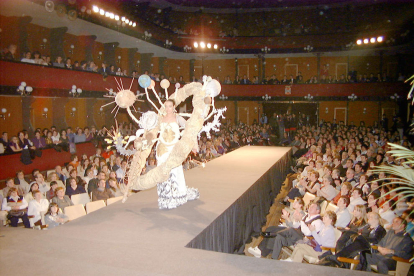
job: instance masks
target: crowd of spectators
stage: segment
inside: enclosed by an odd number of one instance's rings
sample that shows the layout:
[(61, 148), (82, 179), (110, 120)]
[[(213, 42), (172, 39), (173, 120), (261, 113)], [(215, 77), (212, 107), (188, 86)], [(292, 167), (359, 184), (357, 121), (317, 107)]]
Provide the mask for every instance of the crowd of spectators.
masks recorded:
[[(234, 80), (229, 76), (224, 77), (216, 76), (216, 80), (223, 84), (260, 84), (264, 85), (279, 84), (283, 85), (302, 84), (321, 84), (344, 83), (376, 83), (381, 82), (404, 81), (405, 77), (400, 72), (398, 76), (389, 76), (385, 73), (366, 73), (360, 74), (353, 68), (349, 71), (347, 75), (343, 74), (337, 77), (329, 73), (329, 65), (325, 63), (320, 71), (319, 78), (316, 74), (308, 79), (304, 79), (300, 70), (296, 76), (290, 75), (285, 75), (279, 80), (275, 74), (266, 76), (260, 79), (259, 76), (253, 76), (253, 79), (249, 79), (247, 75), (239, 76), (235, 76)], [(138, 72), (134, 70), (129, 74), (126, 69), (123, 69), (114, 65), (108, 65), (106, 61), (103, 61), (100, 67), (93, 61), (73, 61), (69, 56), (64, 60), (60, 55), (52, 62), (50, 56), (42, 55), (37, 51), (32, 53), (30, 51), (23, 53), (23, 58), (20, 59), (16, 56), (17, 46), (12, 44), (7, 48), (0, 52), (0, 58), (6, 60), (17, 61), (65, 69), (99, 73), (105, 76), (111, 75), (116, 76), (130, 77), (139, 78)], [(176, 77), (168, 76), (154, 72), (144, 71), (144, 74), (149, 75), (151, 79), (158, 82), (164, 79), (168, 79), (172, 84), (179, 83), (183, 85), (186, 83), (183, 76)], [(190, 82), (202, 82), (202, 75), (197, 79), (194, 75)]]
[[(281, 145), (290, 146), (296, 162), (289, 179), (293, 185), (282, 203), (287, 205), (292, 202), (291, 208), (284, 210), (282, 216), (287, 224), (282, 227), (269, 228), (263, 233), (264, 241), (256, 248), (248, 249), (257, 257), (271, 255), (273, 259), (278, 259), (283, 246), (296, 244), (292, 257), (286, 261), (302, 262), (304, 254), (316, 257), (320, 265), (347, 266), (338, 260), (338, 256), (352, 258), (359, 254), (361, 260), (358, 269), (369, 270), (371, 264), (376, 264), (381, 274), (396, 268), (392, 255), (408, 259), (412, 256), (414, 231), (413, 198), (405, 198), (396, 192), (399, 184), (389, 184), (389, 175), (373, 173), (373, 167), (383, 164), (405, 166), (404, 159), (396, 160), (389, 152), (388, 141), (412, 149), (412, 145), (397, 123), (390, 128), (383, 123), (367, 127), (361, 122), (360, 126), (321, 122), (313, 124), (306, 117), (288, 114), (274, 114), (269, 120), (265, 115), (251, 125), (234, 124), (229, 120), (222, 124), (219, 131), (200, 137), (197, 150), (193, 150), (183, 164), (185, 169), (201, 166), (211, 160), (246, 145)], [(22, 218), (25, 226), (30, 227), (27, 216), (35, 217), (32, 224), (44, 227), (37, 213), (49, 209), (48, 221), (53, 220), (55, 226), (65, 222), (65, 216), (59, 211), (72, 204), (71, 197), (76, 194), (85, 193), (92, 194), (92, 200), (99, 200), (122, 195), (123, 183), (128, 161), (104, 144), (104, 150), (97, 146), (95, 155), (91, 156), (73, 154), (70, 161), (64, 166), (57, 164), (53, 172), (46, 177), (39, 171), (34, 170), (31, 180), (25, 178), (22, 171), (16, 172), (16, 179), (6, 179), (7, 186), (3, 191), (4, 196), (2, 210), (9, 211), (10, 225), (16, 226), (18, 218)], [(95, 144), (101, 146), (106, 136), (105, 130), (90, 129), (91, 141), (99, 141)], [(155, 148), (150, 152), (143, 174), (156, 167)], [(119, 130), (124, 137), (136, 131), (132, 124), (120, 124)], [(327, 211), (321, 218), (321, 206), (324, 201), (335, 206), (336, 211)], [(337, 254), (333, 256), (317, 247), (336, 248)], [(315, 198), (305, 207), (303, 196), (311, 193)], [(87, 141), (83, 130), (79, 128), (75, 132), (82, 137), (78, 142)], [(343, 232), (337, 241), (334, 236), (335, 228)], [(371, 251), (371, 243), (379, 244), (378, 251)], [(43, 130), (41, 135), (46, 136), (52, 130)], [(68, 137), (73, 133), (65, 129)], [(308, 242), (312, 236), (316, 242)]]
[[(284, 145), (291, 146), (296, 163), (287, 179), (290, 189), (281, 203), (289, 206), (282, 210), (283, 225), (269, 227), (262, 234), (264, 239), (257, 248), (250, 247), (248, 251), (256, 257), (265, 257), (270, 254), (273, 259), (280, 259), (283, 255), (281, 254), (283, 246), (294, 246), (292, 255), (283, 261), (302, 262), (305, 255), (315, 258), (316, 264), (349, 268), (349, 264), (339, 257), (352, 258), (358, 256), (360, 261), (356, 269), (371, 271), (371, 265), (377, 265), (379, 273), (387, 274), (391, 270), (396, 270), (396, 262), (393, 257), (408, 259), (413, 258), (414, 218), (414, 198), (406, 197), (398, 192), (399, 184), (389, 182), (394, 176), (373, 171), (375, 166), (388, 165), (409, 167), (405, 159), (396, 159), (389, 151), (389, 141), (413, 150), (413, 146), (403, 131), (398, 131), (397, 126), (389, 128), (382, 124), (366, 127), (363, 123), (359, 126), (322, 122), (318, 125), (304, 125), (293, 132), (289, 132), (292, 140), (285, 138)], [(338, 230), (342, 232), (338, 240), (335, 235)], [(312, 199), (305, 207), (305, 198)], [(326, 212), (323, 208), (329, 205), (331, 210)], [(333, 248), (335, 255), (327, 248)]]

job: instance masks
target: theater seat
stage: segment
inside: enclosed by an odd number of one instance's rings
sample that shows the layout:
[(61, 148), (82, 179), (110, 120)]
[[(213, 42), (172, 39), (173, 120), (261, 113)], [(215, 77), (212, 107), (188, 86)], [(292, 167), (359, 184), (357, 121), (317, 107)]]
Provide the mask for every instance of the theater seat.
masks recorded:
[(78, 205), (69, 206), (64, 208), (64, 212), (66, 216), (67, 215), (69, 220), (73, 220), (86, 215), (85, 209), (83, 205), (81, 204), (76, 204)]
[(311, 201), (315, 199), (315, 195), (308, 192), (306, 192), (303, 198), (303, 199), (305, 206), (308, 206)]
[(71, 199), (74, 205), (81, 204), (85, 205), (84, 206), (89, 202), (91, 201), (89, 197), (88, 193), (84, 193), (80, 194), (72, 195)]
[(102, 208), (106, 207), (104, 200), (97, 200), (99, 201), (88, 202), (86, 205), (86, 211), (88, 215), (90, 213), (96, 211)]
[(118, 201), (122, 200), (123, 196), (118, 196), (120, 197), (115, 197), (107, 199), (107, 203), (105, 204), (109, 205)]

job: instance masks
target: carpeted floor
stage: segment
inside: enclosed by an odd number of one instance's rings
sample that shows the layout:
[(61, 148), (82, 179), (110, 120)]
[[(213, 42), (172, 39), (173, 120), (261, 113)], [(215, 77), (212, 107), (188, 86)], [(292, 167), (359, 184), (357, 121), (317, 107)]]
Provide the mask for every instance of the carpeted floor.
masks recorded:
[(359, 274), (348, 270), (321, 267), (312, 265), (288, 263), (265, 259), (258, 259), (242, 255), (228, 254), (185, 247), (191, 240), (207, 227), (248, 189), (276, 162), (289, 151), (289, 148), (265, 147), (245, 147), (208, 163), (205, 168), (197, 168), (186, 172), (187, 185), (197, 187), (200, 191), (201, 196), (199, 200), (190, 202), (174, 210), (158, 210), (156, 188), (132, 195), (125, 204), (118, 202), (88, 215), (51, 230), (41, 231), (7, 227), (0, 228), (0, 275), (326, 275), (330, 274), (343, 275)]

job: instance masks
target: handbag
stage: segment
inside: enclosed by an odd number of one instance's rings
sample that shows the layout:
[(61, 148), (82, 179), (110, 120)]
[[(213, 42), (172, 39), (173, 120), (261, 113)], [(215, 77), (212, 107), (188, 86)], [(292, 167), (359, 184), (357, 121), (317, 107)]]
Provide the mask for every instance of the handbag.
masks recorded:
[(26, 210), (10, 210), (8, 214), (9, 216), (14, 217), (21, 217), (25, 215), (26, 214)]

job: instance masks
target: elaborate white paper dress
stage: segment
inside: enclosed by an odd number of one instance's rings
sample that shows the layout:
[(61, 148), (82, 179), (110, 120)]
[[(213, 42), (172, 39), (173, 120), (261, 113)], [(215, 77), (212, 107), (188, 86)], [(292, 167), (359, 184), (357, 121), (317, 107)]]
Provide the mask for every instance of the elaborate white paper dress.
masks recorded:
[[(186, 186), (182, 164), (180, 166), (173, 168), (167, 181), (157, 184), (158, 200), (158, 205), (160, 209), (170, 209), (175, 208), (185, 203), (189, 200), (199, 199), (199, 193), (197, 188), (189, 188)], [(162, 122), (160, 128), (160, 135), (156, 150), (157, 165), (160, 165), (166, 161), (170, 154), (174, 146), (178, 142), (180, 135), (179, 125), (184, 126), (186, 121), (181, 117), (177, 117), (177, 122)]]

